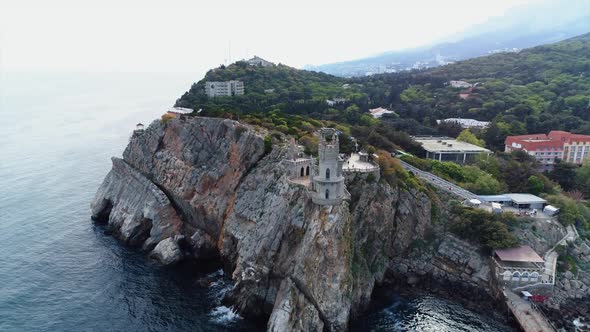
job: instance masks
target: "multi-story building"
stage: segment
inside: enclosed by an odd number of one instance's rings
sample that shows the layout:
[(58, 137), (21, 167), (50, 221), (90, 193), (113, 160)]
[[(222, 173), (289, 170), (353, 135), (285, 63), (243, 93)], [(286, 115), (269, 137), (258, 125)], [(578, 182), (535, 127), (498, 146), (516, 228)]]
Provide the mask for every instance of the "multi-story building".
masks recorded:
[(571, 135), (568, 141), (564, 142), (563, 151), (563, 160), (571, 163), (578, 164), (582, 164), (588, 157), (590, 150), (590, 135)]
[(548, 170), (552, 169), (556, 159), (561, 159), (567, 162), (578, 164), (582, 164), (585, 159), (587, 159), (590, 151), (590, 135), (583, 135), (573, 134), (563, 131), (552, 131), (548, 134), (534, 134), (515, 136), (508, 136), (505, 141), (505, 152), (509, 152), (521, 150), (535, 157), (544, 170)]
[(205, 92), (208, 97), (227, 96), (244, 95), (244, 86), (243, 81), (231, 80), (229, 81), (207, 81), (205, 84)]

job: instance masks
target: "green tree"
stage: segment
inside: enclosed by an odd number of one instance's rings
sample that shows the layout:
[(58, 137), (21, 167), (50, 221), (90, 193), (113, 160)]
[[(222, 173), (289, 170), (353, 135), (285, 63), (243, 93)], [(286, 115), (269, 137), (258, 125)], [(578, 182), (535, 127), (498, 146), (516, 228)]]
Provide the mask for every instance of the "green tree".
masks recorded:
[(360, 118), (360, 124), (364, 126), (370, 127), (374, 126), (378, 124), (379, 120), (378, 120), (367, 114), (363, 114)]
[(538, 195), (544, 191), (545, 187), (544, 182), (538, 177), (534, 175), (531, 175), (528, 179), (528, 191), (534, 195)]
[(469, 129), (465, 129), (458, 135), (457, 140), (465, 142), (476, 145), (481, 147), (485, 146), (485, 141), (477, 138)]
[(577, 165), (560, 160), (558, 160), (554, 165), (553, 171), (549, 172), (549, 177), (553, 180), (560, 184), (563, 189), (567, 191), (574, 189), (575, 185), (576, 177), (576, 173)]
[(451, 162), (432, 161), (432, 172), (444, 178), (452, 180), (459, 182), (464, 182), (464, 175), (461, 166)]
[(492, 175), (487, 173), (475, 166), (463, 166), (463, 172), (465, 183), (462, 183), (462, 187), (473, 192), (477, 194), (484, 195), (488, 195), (499, 194), (503, 189), (503, 185), (496, 179)]
[(575, 179), (575, 187), (583, 193), (586, 198), (590, 198), (590, 163), (586, 162), (582, 166), (576, 170)]

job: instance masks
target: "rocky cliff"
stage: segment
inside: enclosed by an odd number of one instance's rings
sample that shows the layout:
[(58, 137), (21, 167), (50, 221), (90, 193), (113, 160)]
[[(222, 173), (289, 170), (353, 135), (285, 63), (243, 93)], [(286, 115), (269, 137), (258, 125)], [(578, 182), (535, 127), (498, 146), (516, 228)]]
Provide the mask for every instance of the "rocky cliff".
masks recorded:
[[(96, 194), (92, 207), (93, 219), (105, 222), (114, 234), (130, 244), (141, 246), (154, 257), (167, 264), (189, 257), (219, 259), (236, 284), (227, 298), (244, 316), (268, 319), (268, 331), (341, 331), (347, 329), (349, 319), (367, 306), (375, 285), (391, 279), (390, 275), (436, 275), (458, 277), (463, 275), (477, 286), (488, 274), (474, 258), (457, 257), (458, 262), (442, 267), (443, 259), (438, 260), (439, 268), (422, 270), (415, 266), (422, 260), (409, 258), (408, 254), (431, 229), (431, 202), (424, 193), (391, 186), (384, 182), (370, 182), (360, 179), (347, 184), (352, 198), (335, 207), (323, 207), (313, 204), (308, 189), (288, 181), (286, 169), (281, 162), (287, 155), (287, 145), (277, 141), (271, 152), (265, 151), (263, 133), (235, 121), (211, 118), (183, 117), (165, 123), (155, 122), (142, 134), (132, 138), (121, 159), (113, 158), (113, 167)], [(431, 255), (425, 265), (433, 265)]]

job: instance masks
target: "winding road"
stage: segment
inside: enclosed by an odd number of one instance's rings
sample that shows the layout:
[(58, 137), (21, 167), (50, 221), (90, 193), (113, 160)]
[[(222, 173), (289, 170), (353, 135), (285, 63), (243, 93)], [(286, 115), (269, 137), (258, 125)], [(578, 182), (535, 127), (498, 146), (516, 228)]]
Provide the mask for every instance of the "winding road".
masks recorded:
[(419, 169), (398, 158), (399, 161), (402, 167), (408, 171), (411, 172), (418, 177), (427, 182), (442, 190), (464, 199), (478, 199), (477, 195), (433, 174)]

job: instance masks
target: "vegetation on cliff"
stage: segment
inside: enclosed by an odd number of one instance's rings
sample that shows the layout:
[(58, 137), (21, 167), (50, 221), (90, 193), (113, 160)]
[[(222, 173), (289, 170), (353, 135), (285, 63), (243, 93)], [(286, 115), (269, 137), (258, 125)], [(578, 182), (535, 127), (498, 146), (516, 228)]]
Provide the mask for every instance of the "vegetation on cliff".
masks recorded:
[(514, 235), (509, 232), (508, 225), (516, 222), (514, 215), (510, 213), (493, 214), (480, 209), (471, 208), (460, 205), (456, 205), (451, 209), (455, 217), (450, 223), (450, 230), (461, 237), (476, 243), (480, 243), (485, 249), (490, 250), (500, 248), (514, 247), (518, 245), (518, 241)]

